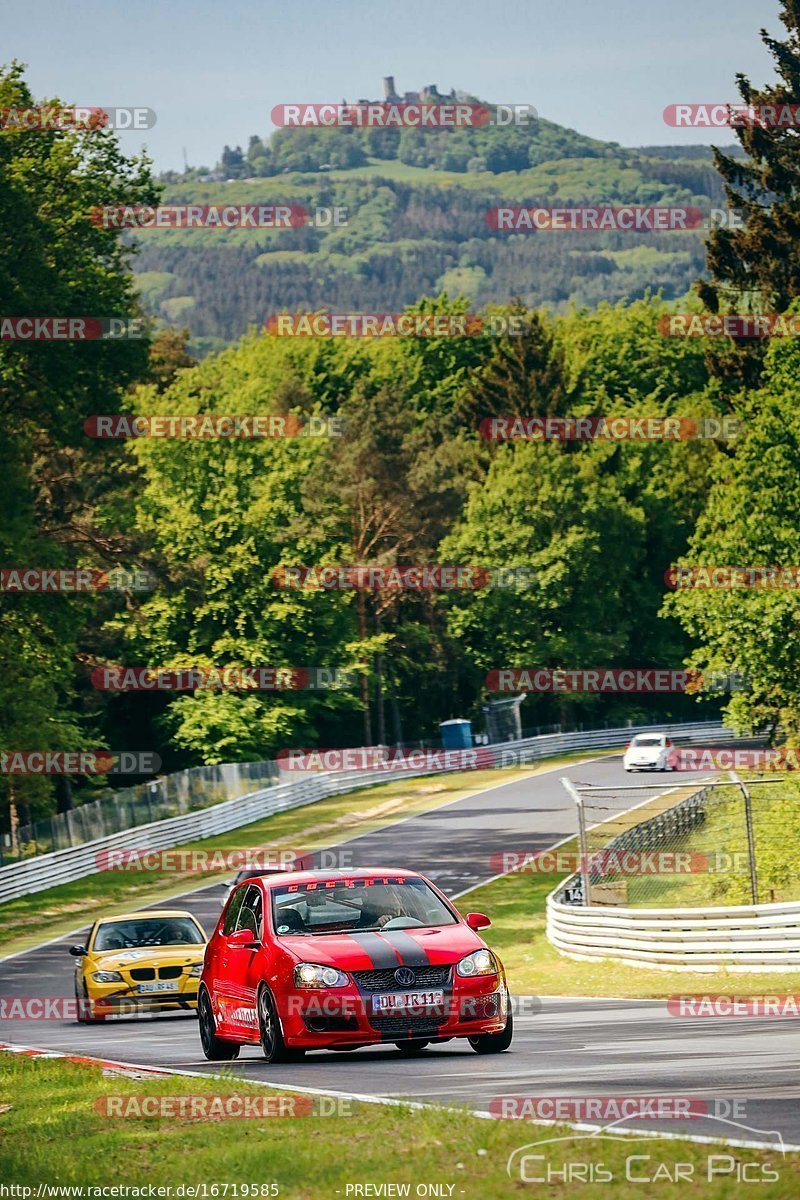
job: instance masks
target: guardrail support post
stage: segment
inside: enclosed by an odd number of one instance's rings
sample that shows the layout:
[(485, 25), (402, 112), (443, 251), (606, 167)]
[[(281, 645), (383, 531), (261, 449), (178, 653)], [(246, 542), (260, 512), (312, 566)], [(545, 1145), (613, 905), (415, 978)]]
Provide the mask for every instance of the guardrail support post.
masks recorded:
[(588, 865), (588, 854), (584, 806), (581, 795), (567, 777), (561, 777), (561, 781), (569, 795), (573, 798), (577, 809), (580, 864), (580, 873), (582, 884), (583, 906), (587, 907), (591, 906), (590, 881)]
[(731, 770), (728, 775), (732, 782), (737, 785), (742, 793), (744, 800), (745, 820), (747, 840), (752, 900), (753, 905), (758, 905), (758, 892), (756, 858), (752, 817), (751, 794), (736, 772)]

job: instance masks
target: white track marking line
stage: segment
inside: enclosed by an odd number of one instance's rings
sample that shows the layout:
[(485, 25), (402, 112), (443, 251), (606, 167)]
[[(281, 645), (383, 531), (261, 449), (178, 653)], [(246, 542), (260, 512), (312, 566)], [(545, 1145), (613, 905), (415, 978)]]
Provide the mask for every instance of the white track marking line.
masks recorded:
[[(258, 1079), (246, 1078), (242, 1081), (261, 1087), (310, 1095), (325, 1096), (365, 1103), (419, 1110), (445, 1111), (464, 1116), (464, 1109), (416, 1101), (335, 1090), (329, 1090), (288, 1083), (274, 1083)], [(616, 1127), (622, 1134), (661, 1140), (675, 1140), (707, 1145), (721, 1145), (742, 1148), (764, 1149), (800, 1152), (800, 1144), (781, 1143), (780, 1148), (773, 1142), (762, 1142), (750, 1140), (715, 1138), (709, 1136), (684, 1134)], [(519, 1124), (548, 1127), (564, 1126), (580, 1132), (602, 1133), (608, 1126), (569, 1122), (550, 1122), (539, 1119), (526, 1119)], [(203, 1079), (220, 1079), (230, 1085), (230, 1075), (166, 1067), (150, 1067), (156, 1073)], [(1, 1048), (13, 1053), (30, 1054), (34, 1057), (63, 1057), (68, 1059), (73, 1056), (29, 1046), (19, 1046), (4, 1042)], [(96, 1059), (82, 1054), (83, 1060), (106, 1067), (138, 1070), (149, 1069), (138, 1064), (121, 1061)], [(480, 1119), (501, 1120), (496, 1115), (484, 1110), (467, 1110), (467, 1115)]]

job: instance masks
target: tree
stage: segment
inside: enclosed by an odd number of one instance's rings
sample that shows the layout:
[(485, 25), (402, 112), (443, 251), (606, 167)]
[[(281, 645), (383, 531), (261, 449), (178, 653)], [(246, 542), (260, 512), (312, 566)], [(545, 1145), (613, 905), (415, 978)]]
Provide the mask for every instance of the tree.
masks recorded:
[[(124, 389), (147, 368), (147, 338), (139, 340), (0, 342), (0, 438), (5, 501), (0, 519), (0, 554), (6, 567), (113, 567), (123, 556), (126, 539), (107, 525), (103, 509), (114, 493), (114, 448), (85, 437), (82, 424), (91, 415), (117, 412)], [(129, 265), (130, 249), (123, 244), (120, 231), (93, 223), (92, 211), (105, 205), (155, 203), (159, 194), (145, 159), (124, 158), (111, 131), (98, 130), (4, 131), (0, 140), (0, 311), (11, 316), (95, 316), (127, 319), (140, 316)], [(99, 714), (93, 700), (86, 701), (75, 659), (83, 633), (102, 622), (102, 615), (125, 603), (122, 597), (19, 594), (0, 597), (0, 729), (7, 748), (75, 749), (98, 741)], [(0, 70), (0, 108), (26, 109), (36, 105), (18, 62)], [(24, 775), (16, 781), (15, 800), (42, 815), (52, 803), (51, 781)], [(0, 797), (9, 798), (8, 778), (0, 779)]]
[(800, 492), (800, 420), (796, 409), (800, 380), (800, 350), (794, 342), (778, 342), (768, 349), (762, 390), (742, 395), (740, 402), (746, 432), (733, 457), (719, 457), (715, 466), (715, 481), (686, 553), (678, 562), (686, 567), (742, 566), (787, 568), (784, 587), (681, 588), (668, 595), (664, 609), (677, 617), (696, 644), (690, 663), (702, 671), (739, 672), (748, 682), (747, 689), (732, 696), (726, 714), (739, 728), (781, 730), (792, 742), (800, 731), (800, 603), (792, 575), (800, 561), (800, 530), (796, 519)]
[[(282, 566), (343, 561), (343, 548), (330, 544), (326, 530), (304, 520), (303, 497), (317, 459), (327, 451), (323, 437), (137, 440), (127, 447), (141, 477), (133, 528), (160, 563), (160, 589), (143, 598), (137, 613), (113, 620), (119, 660), (172, 669), (187, 667), (352, 667), (348, 645), (358, 639), (349, 595), (287, 589), (276, 586), (275, 571)], [(351, 717), (356, 701), (347, 691), (198, 691), (158, 697), (133, 696), (141, 720), (149, 720), (166, 746), (171, 765), (268, 758), (300, 739), (315, 740)], [(150, 384), (135, 391), (130, 402), (135, 413), (202, 413), (255, 415), (278, 412), (321, 416), (321, 406), (299, 381), (288, 382), (286, 348), (277, 338), (249, 338), (237, 349), (179, 372), (163, 393)], [(313, 360), (316, 347), (307, 345), (289, 350)]]
[(196, 359), (187, 351), (190, 334), (188, 329), (178, 330), (168, 328), (160, 331), (154, 336), (150, 348), (149, 364), (147, 374), (147, 381), (153, 383), (159, 392), (163, 392), (173, 382), (178, 371), (196, 365)]
[[(715, 149), (714, 162), (724, 181), (728, 206), (743, 220), (743, 228), (722, 227), (711, 232), (707, 247), (707, 263), (712, 279), (699, 284), (700, 297), (713, 312), (729, 310), (743, 301), (753, 310), (776, 309), (781, 312), (800, 290), (800, 139), (794, 126), (755, 119), (736, 127), (734, 132), (745, 154), (745, 158), (733, 157)], [(783, 0), (780, 16), (789, 36), (781, 42), (761, 29), (761, 37), (773, 57), (779, 82), (761, 89), (754, 88), (744, 74), (737, 74), (738, 91), (744, 104), (760, 107), (795, 106), (800, 92), (800, 1)]]

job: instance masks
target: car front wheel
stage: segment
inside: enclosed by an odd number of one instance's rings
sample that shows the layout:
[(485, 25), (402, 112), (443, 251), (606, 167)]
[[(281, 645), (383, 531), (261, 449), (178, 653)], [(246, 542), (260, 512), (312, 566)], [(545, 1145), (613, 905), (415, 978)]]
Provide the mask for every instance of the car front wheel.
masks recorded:
[(257, 1002), (259, 1036), (264, 1058), (271, 1063), (299, 1061), (303, 1059), (305, 1051), (301, 1049), (291, 1049), (285, 1045), (274, 1001), (268, 990), (264, 986), (259, 993)]
[(513, 1037), (513, 1015), (509, 1006), (505, 1028), (498, 1033), (477, 1035), (468, 1039), (470, 1044), (475, 1052), (481, 1054), (488, 1054), (501, 1053), (509, 1048)]
[(222, 1039), (217, 1036), (214, 1018), (210, 999), (206, 990), (202, 990), (199, 995), (197, 1012), (201, 1042), (204, 1055), (208, 1061), (219, 1061), (232, 1060), (238, 1058), (240, 1048), (239, 1044)]
[(81, 995), (76, 984), (75, 995), (77, 1010), (76, 1014), (78, 1023), (84, 1024), (101, 1023), (105, 1021), (108, 1010), (103, 1008), (97, 1001), (93, 1001), (89, 996), (87, 986), (84, 980), (83, 987)]

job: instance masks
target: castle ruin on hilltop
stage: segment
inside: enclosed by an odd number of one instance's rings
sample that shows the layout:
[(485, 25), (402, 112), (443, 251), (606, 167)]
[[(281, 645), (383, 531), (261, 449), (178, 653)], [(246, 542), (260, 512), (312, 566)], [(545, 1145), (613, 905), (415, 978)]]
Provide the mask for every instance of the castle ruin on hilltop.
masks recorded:
[[(467, 99), (466, 94), (451, 88), (450, 93), (440, 93), (435, 83), (428, 85), (418, 91), (410, 91), (400, 94), (395, 90), (395, 81), (393, 76), (383, 77), (383, 103), (427, 103), (462, 102)], [(357, 104), (363, 105), (379, 103), (379, 101), (364, 99), (358, 99)]]

